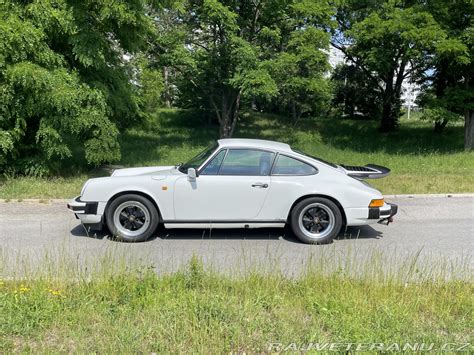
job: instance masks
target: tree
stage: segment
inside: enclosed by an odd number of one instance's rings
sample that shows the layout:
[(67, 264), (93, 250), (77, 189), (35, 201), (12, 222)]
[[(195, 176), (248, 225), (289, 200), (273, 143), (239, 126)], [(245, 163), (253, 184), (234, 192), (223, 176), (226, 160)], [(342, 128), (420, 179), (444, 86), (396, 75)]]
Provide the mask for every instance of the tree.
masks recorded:
[(134, 64), (137, 70), (135, 78), (138, 87), (137, 92), (140, 99), (140, 105), (145, 113), (151, 113), (156, 111), (160, 107), (165, 105), (169, 108), (169, 105), (164, 103), (170, 98), (166, 95), (164, 75), (160, 68), (153, 68), (145, 56), (139, 54), (134, 60)]
[(117, 160), (120, 156), (117, 125), (123, 128), (138, 117), (138, 109), (130, 81), (130, 76), (123, 54), (139, 49), (140, 37), (148, 28), (143, 1), (101, 2), (92, 1), (70, 2), (65, 0), (24, 2), (10, 0), (0, 3), (0, 164), (4, 169), (8, 166), (24, 173), (44, 173), (57, 161), (71, 156), (74, 142), (82, 142), (86, 160), (91, 164)]
[(324, 70), (327, 65), (326, 55), (318, 50), (313, 51), (318, 55), (311, 55), (312, 50), (300, 47), (289, 51), (280, 53), (273, 61), (269, 62), (269, 70), (278, 87), (278, 96), (274, 97), (277, 104), (288, 108), (294, 123), (298, 122), (302, 115), (311, 112), (315, 109), (324, 107), (329, 100), (331, 93), (328, 80), (324, 76)]
[(433, 69), (432, 74), (429, 79), (423, 102), (427, 116), (435, 121), (435, 130), (441, 131), (449, 121), (464, 114), (465, 126), (465, 150), (472, 150), (474, 146), (474, 91), (472, 85), (474, 74), (474, 27), (473, 23), (474, 3), (468, 0), (449, 2), (438, 0), (429, 0), (428, 7), (433, 16), (447, 34), (446, 39), (439, 44), (434, 52)]
[(364, 117), (376, 120), (379, 120), (381, 115), (381, 93), (378, 86), (373, 85), (373, 83), (360, 68), (353, 64), (341, 64), (336, 67), (333, 72), (331, 78), (334, 88), (334, 95), (332, 99), (333, 105), (339, 108), (343, 115), (354, 117), (358, 114), (362, 114)]
[(286, 19), (278, 23), (279, 35), (276, 45), (277, 53), (266, 61), (266, 65), (278, 88), (278, 94), (274, 99), (279, 106), (286, 106), (289, 110), (295, 124), (303, 114), (308, 114), (313, 111), (320, 111), (326, 108), (332, 93), (327, 74), (330, 68), (328, 61), (328, 54), (330, 35), (328, 29), (332, 25), (331, 17), (335, 11), (327, 2), (301, 1), (295, 1), (286, 11)]
[(400, 114), (401, 103), (400, 99), (403, 80), (408, 78), (414, 80), (423, 75), (431, 65), (429, 54), (433, 52), (440, 41), (445, 38), (445, 33), (425, 7), (424, 2), (400, 0), (370, 1), (342, 0), (338, 9), (337, 18), (339, 26), (333, 37), (332, 44), (343, 52), (350, 61), (357, 65), (380, 91), (382, 104), (382, 114), (380, 128), (381, 132), (390, 132), (397, 127)]
[[(231, 137), (237, 123), (241, 101), (245, 98), (263, 98), (268, 100), (277, 95), (279, 89), (286, 93), (285, 99), (291, 100), (302, 113), (305, 109), (301, 97), (306, 93), (320, 90), (321, 74), (326, 68), (327, 58), (317, 51), (322, 47), (327, 47), (328, 38), (323, 36), (322, 29), (316, 29), (317, 18), (330, 18), (330, 6), (306, 0), (257, 0), (253, 1), (209, 0), (189, 0), (159, 12), (156, 17), (158, 31), (152, 42), (156, 45), (153, 50), (162, 65), (173, 68), (186, 83), (183, 87), (207, 108), (213, 111), (219, 123), (221, 137)], [(171, 15), (176, 17), (175, 25), (164, 31), (160, 19)], [(285, 76), (285, 70), (291, 70), (297, 78)], [(310, 38), (311, 33), (317, 37)]]

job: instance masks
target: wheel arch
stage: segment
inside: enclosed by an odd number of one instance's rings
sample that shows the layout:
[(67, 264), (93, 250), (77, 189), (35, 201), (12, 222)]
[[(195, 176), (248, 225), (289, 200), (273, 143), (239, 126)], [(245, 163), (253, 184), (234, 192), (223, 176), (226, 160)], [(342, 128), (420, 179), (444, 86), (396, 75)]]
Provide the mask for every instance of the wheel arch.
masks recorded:
[(159, 206), (155, 199), (149, 194), (142, 191), (136, 190), (124, 190), (126, 191), (121, 191), (111, 196), (108, 200), (104, 210), (104, 223), (105, 221), (106, 215), (105, 210), (106, 212), (108, 208), (111, 203), (117, 198), (124, 195), (133, 194), (141, 196), (147, 199), (154, 205), (157, 210), (159, 218), (159, 223), (163, 223), (163, 220)]
[(295, 200), (290, 209), (288, 213), (287, 220), (287, 224), (290, 219), (291, 215), (291, 214), (295, 206), (304, 199), (316, 197), (325, 198), (335, 203), (336, 205), (339, 209), (341, 213), (343, 220), (342, 222), (343, 226), (347, 226), (347, 220), (346, 215), (344, 209), (341, 204), (338, 200), (331, 196), (326, 195), (322, 194), (307, 194), (309, 195), (304, 195)]

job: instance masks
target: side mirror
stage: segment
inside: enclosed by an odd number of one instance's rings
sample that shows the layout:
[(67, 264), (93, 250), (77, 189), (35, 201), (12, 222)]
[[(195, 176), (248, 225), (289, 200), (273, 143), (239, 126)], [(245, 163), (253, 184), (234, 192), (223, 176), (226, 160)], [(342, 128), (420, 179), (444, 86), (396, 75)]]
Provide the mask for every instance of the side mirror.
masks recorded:
[(189, 168), (187, 172), (188, 180), (189, 181), (195, 181), (197, 176), (196, 170), (193, 168)]

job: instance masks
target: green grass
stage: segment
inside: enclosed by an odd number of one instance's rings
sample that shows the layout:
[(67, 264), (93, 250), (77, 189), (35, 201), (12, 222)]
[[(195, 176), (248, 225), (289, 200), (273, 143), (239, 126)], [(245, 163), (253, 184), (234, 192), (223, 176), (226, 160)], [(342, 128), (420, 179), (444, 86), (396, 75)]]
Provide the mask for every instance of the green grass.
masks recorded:
[[(299, 149), (337, 163), (356, 164), (374, 163), (387, 166), (393, 170), (388, 178), (370, 181), (385, 194), (424, 193), (449, 193), (474, 192), (474, 153), (463, 152), (463, 128), (461, 123), (448, 127), (443, 134), (435, 134), (430, 123), (413, 118), (409, 120), (402, 119), (400, 130), (391, 134), (380, 134), (377, 130), (377, 122), (319, 118), (309, 118), (301, 120), (295, 128), (292, 122), (284, 117), (252, 113), (244, 113), (234, 137), (260, 138), (286, 142)], [(121, 135), (122, 160), (119, 164), (125, 166), (147, 166), (169, 164), (184, 162), (208, 145), (215, 141), (218, 135), (216, 126), (207, 124), (207, 117), (179, 110), (161, 110), (143, 127), (128, 130)], [(79, 194), (83, 182), (90, 176), (101, 175), (96, 171), (88, 171), (83, 168), (83, 158), (76, 157), (70, 161), (71, 169), (64, 169), (62, 177), (50, 179), (42, 178), (17, 178), (0, 181), (0, 198), (67, 198)]]
[(187, 267), (178, 272), (159, 276), (151, 268), (123, 264), (118, 270), (106, 262), (102, 264), (103, 270), (91, 277), (68, 278), (61, 268), (54, 277), (46, 276), (18, 280), (0, 281), (0, 303), (2, 318), (0, 325), (0, 352), (81, 352), (117, 353), (184, 352), (227, 353), (234, 351), (251, 353), (267, 351), (269, 343), (300, 344), (334, 342), (355, 343), (432, 343), (436, 344), (469, 342), (472, 335), (472, 295), (474, 288), (471, 282), (462, 279), (447, 281), (442, 277), (424, 277), (416, 283), (410, 281), (415, 268), (380, 278), (380, 268), (369, 258), (370, 268), (356, 278), (347, 276), (344, 270), (327, 275), (317, 268), (311, 268), (299, 278), (287, 278), (275, 272), (268, 274), (251, 272), (239, 277), (228, 277), (204, 268), (197, 258), (193, 257)]

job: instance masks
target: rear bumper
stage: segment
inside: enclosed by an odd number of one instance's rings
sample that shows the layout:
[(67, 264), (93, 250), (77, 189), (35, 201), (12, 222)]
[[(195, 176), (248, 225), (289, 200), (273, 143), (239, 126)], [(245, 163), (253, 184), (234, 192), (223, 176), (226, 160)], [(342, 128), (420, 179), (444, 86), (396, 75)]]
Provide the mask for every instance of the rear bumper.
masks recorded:
[(369, 208), (371, 207), (359, 208), (346, 208), (345, 210), (347, 221), (347, 226), (354, 226), (367, 225), (374, 224), (378, 222), (387, 221), (393, 217), (398, 211), (398, 206), (395, 204), (386, 202), (382, 207), (377, 207)]
[(368, 218), (369, 219), (375, 220), (382, 219), (382, 220), (390, 218), (397, 214), (398, 210), (398, 206), (395, 204), (386, 202), (383, 207), (369, 207), (369, 211)]
[(67, 207), (69, 211), (75, 214), (76, 218), (80, 220), (82, 224), (83, 224), (93, 229), (101, 229), (103, 222), (103, 211), (104, 207), (101, 202), (86, 201), (82, 201), (78, 195), (76, 198), (72, 199), (67, 203)]

